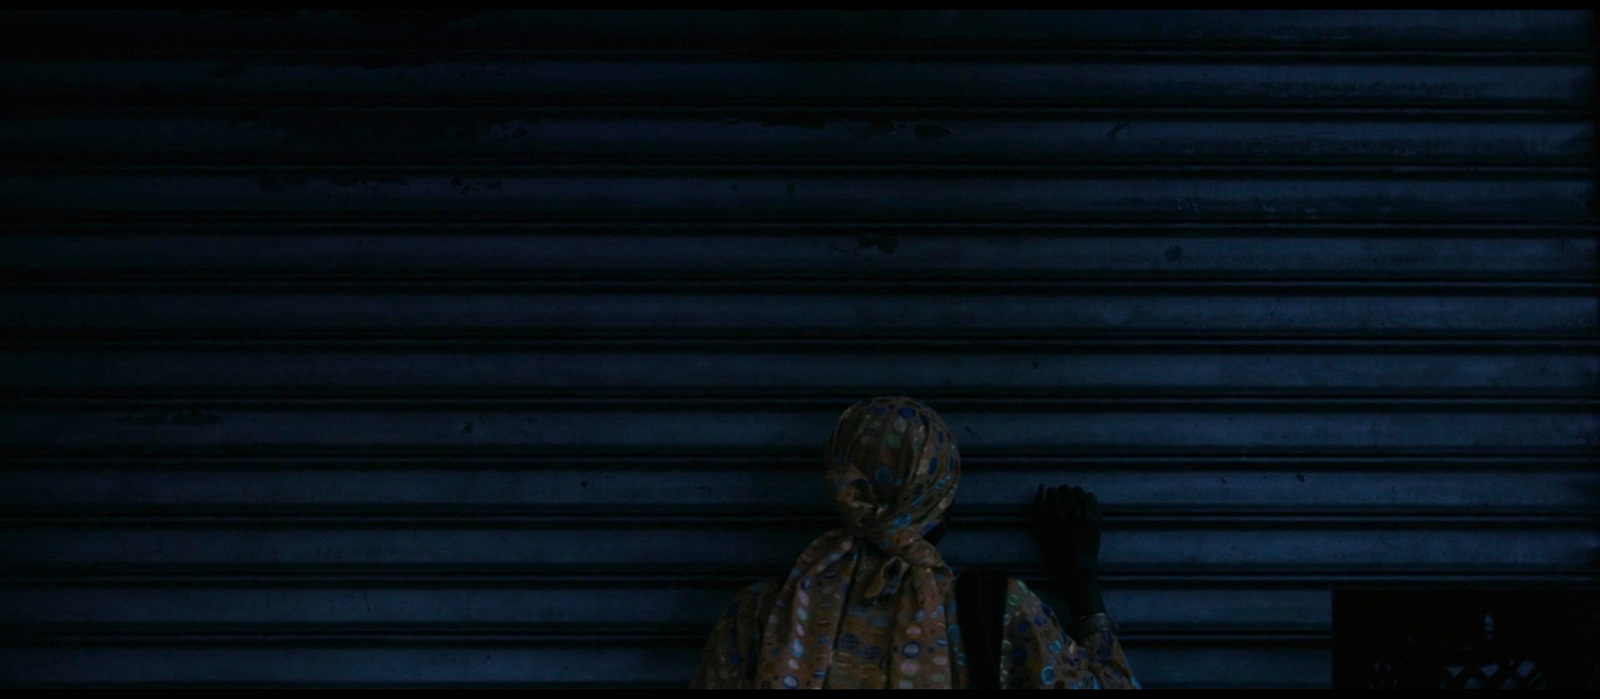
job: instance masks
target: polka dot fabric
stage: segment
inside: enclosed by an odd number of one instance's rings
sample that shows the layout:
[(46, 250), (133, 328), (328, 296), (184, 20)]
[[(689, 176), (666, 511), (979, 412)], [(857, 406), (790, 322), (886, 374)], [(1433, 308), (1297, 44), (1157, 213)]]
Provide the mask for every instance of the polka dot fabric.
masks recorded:
[(1027, 689), (1123, 689), (1139, 687), (1129, 667), (1119, 642), (1111, 632), (1097, 633), (1076, 641), (1067, 635), (1052, 610), (1019, 580), (1010, 579), (1003, 616), (1004, 632), (1001, 645), (1000, 684), (1002, 688)]
[[(1140, 689), (1116, 636), (1106, 631), (1076, 641), (1067, 635), (1055, 613), (1018, 579), (1010, 580), (1003, 616), (1005, 624), (1000, 657), (1000, 687), (1011, 689)], [(699, 673), (691, 688), (758, 688), (749, 659), (762, 645), (758, 621), (769, 613), (782, 581), (776, 578), (750, 586), (738, 593), (718, 621), (703, 651)], [(948, 657), (953, 658), (950, 687), (969, 688), (961, 628), (953, 623), (947, 630)], [(845, 667), (851, 677), (861, 677), (859, 653), (863, 646), (860, 636), (846, 633), (838, 638), (835, 657), (835, 667)], [(846, 685), (833, 683), (846, 677), (822, 670), (829, 687), (887, 687), (883, 684)], [(943, 616), (948, 619), (960, 619), (953, 594), (947, 601)]]
[[(950, 430), (931, 408), (906, 397), (885, 397), (857, 403), (842, 414), (824, 455), (827, 483), (841, 514), (840, 526), (815, 539), (799, 557), (787, 577), (759, 583), (741, 591), (719, 619), (707, 643), (693, 688), (955, 688), (968, 686), (955, 605), (954, 575), (935, 548), (921, 537), (939, 521), (955, 497), (961, 462)], [(1023, 648), (1006, 679), (1015, 685), (1047, 687), (1098, 675), (1088, 668), (1092, 659), (1069, 640), (1033, 594), (1016, 581), (1006, 604), (1008, 653)], [(1012, 615), (1049, 617), (1038, 631), (1013, 633)], [(1058, 651), (1047, 651), (1049, 643), (1059, 640)], [(1122, 658), (1118, 646), (1107, 657)]]

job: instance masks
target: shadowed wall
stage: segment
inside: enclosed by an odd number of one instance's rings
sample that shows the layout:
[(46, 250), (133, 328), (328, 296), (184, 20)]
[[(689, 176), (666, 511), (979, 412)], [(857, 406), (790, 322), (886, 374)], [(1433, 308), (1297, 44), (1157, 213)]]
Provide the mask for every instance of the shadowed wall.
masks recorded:
[(1145, 686), (1329, 686), (1334, 588), (1563, 585), (1594, 577), (1597, 332), (1592, 19), (1589, 12), (923, 12), (787, 13), (7, 12), (0, 70), (0, 359), (1, 621), (0, 680), (7, 684), (683, 686), (714, 617), (738, 587), (781, 571), (833, 518), (817, 458), (839, 412), (858, 397), (904, 393), (935, 406), (959, 434), (966, 469), (944, 550), (952, 564), (1007, 567), (1049, 591), (1021, 514), (1039, 482), (1084, 484), (1105, 503), (1104, 588)]

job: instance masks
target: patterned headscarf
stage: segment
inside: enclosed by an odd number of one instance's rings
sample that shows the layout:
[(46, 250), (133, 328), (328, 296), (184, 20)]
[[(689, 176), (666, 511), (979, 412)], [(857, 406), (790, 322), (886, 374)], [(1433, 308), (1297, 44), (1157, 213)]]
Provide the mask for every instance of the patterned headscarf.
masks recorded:
[(777, 688), (867, 687), (890, 688), (947, 688), (959, 685), (945, 617), (946, 599), (953, 594), (953, 575), (936, 548), (922, 537), (937, 524), (953, 500), (959, 477), (959, 455), (949, 429), (932, 409), (907, 397), (881, 397), (852, 406), (843, 413), (825, 452), (826, 478), (841, 514), (841, 525), (814, 540), (799, 557), (777, 595), (765, 624), (755, 680), (758, 686)]

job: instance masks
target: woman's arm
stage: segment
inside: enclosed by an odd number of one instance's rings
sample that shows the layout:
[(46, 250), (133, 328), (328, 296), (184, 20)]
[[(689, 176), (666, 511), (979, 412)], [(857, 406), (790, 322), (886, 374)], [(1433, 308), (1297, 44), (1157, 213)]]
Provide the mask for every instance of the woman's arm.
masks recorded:
[(1064, 589), (1070, 609), (1063, 615), (1063, 621), (1072, 627), (1078, 622), (1106, 612), (1099, 585), (1100, 515), (1096, 496), (1080, 487), (1058, 487), (1046, 489), (1041, 485), (1033, 510), (1034, 530), (1043, 552), (1045, 567)]
[(1032, 518), (1036, 535), (1043, 551), (1045, 567), (1063, 588), (1069, 609), (1062, 610), (1059, 623), (1065, 627), (1066, 637), (1077, 650), (1075, 658), (1084, 663), (1092, 686), (1111, 688), (1139, 688), (1116, 636), (1116, 624), (1107, 613), (1099, 585), (1100, 515), (1097, 497), (1080, 487), (1059, 487), (1047, 489), (1041, 486), (1034, 504)]
[(1012, 579), (1009, 586), (1003, 620), (1005, 632), (1001, 650), (1000, 688), (1140, 688), (1113, 630), (1098, 630), (1078, 638), (1065, 631), (1054, 611), (1046, 605), (1020, 580)]

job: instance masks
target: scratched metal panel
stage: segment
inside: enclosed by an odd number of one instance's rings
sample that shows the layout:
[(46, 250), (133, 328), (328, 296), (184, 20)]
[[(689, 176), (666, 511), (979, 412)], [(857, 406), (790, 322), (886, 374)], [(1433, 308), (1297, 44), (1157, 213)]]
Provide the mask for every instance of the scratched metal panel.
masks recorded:
[(1106, 587), (1135, 667), (1148, 687), (1329, 686), (1332, 588), (1555, 585), (1595, 579), (1600, 308), (1596, 290), (1592, 11), (1171, 11), (539, 12), (271, 11), (9, 12), (0, 27), (0, 214), (0, 563), (0, 683), (32, 685), (682, 686), (715, 613), (739, 586), (779, 572), (831, 518), (813, 458), (840, 408), (859, 396), (904, 392), (936, 405), (961, 435), (967, 470), (944, 549), (954, 564), (1008, 567), (1053, 599), (1019, 509), (1041, 481), (1083, 483), (1106, 502)]

